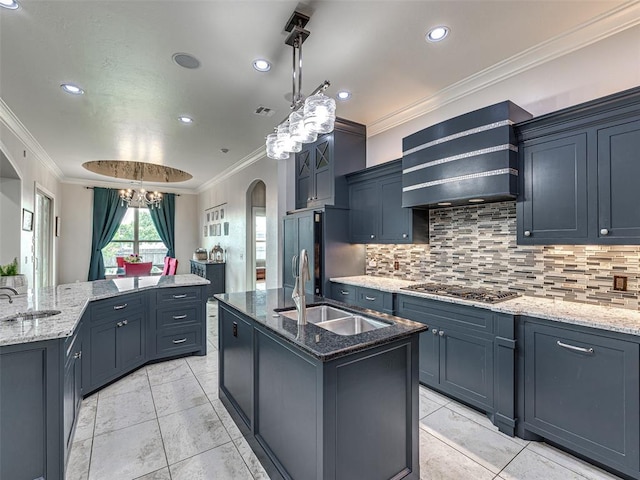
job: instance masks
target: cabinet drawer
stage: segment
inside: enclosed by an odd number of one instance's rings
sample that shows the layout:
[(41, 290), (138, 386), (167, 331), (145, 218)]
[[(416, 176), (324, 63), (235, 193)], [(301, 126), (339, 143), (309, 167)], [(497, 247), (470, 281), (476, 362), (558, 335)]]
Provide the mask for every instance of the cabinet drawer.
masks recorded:
[(178, 302), (197, 300), (201, 300), (201, 288), (191, 287), (175, 287), (173, 288), (162, 289), (156, 293), (157, 297), (157, 305), (163, 305)]
[(343, 283), (331, 283), (331, 295), (333, 299), (339, 301), (350, 304), (357, 304), (357, 288), (356, 286), (341, 284)]
[(168, 356), (186, 351), (192, 351), (199, 350), (202, 345), (201, 327), (197, 325), (189, 327), (184, 327), (172, 329), (167, 329), (158, 334), (156, 340), (156, 348), (158, 356)]
[(139, 311), (143, 308), (144, 304), (145, 295), (138, 293), (136, 294), (119, 296), (94, 302), (91, 305), (91, 319), (92, 323), (101, 322), (105, 320), (113, 320), (125, 315)]
[(201, 324), (201, 318), (198, 314), (200, 308), (201, 308), (199, 304), (192, 304), (191, 303), (175, 308), (159, 310), (157, 313), (157, 323), (156, 328), (161, 329), (167, 327), (176, 326), (196, 322)]
[(388, 311), (393, 310), (393, 294), (387, 292), (383, 292), (379, 290), (366, 288), (362, 287), (358, 287), (357, 292), (357, 304), (362, 307), (378, 311)]

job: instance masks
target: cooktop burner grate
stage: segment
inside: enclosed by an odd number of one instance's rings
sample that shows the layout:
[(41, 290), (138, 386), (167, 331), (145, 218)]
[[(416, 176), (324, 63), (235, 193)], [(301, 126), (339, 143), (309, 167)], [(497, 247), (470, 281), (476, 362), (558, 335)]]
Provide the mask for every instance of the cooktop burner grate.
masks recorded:
[(506, 291), (495, 291), (479, 288), (473, 288), (463, 287), (433, 283), (427, 283), (423, 284), (417, 284), (404, 287), (401, 289), (452, 297), (488, 303), (496, 303), (517, 297), (518, 293)]

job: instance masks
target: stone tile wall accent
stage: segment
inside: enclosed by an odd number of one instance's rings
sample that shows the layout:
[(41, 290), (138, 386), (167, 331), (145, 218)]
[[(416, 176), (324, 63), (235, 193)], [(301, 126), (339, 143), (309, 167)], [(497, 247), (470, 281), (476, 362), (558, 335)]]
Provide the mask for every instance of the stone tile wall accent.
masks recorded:
[[(434, 282), (517, 291), (528, 295), (640, 310), (640, 246), (577, 246), (567, 245), (537, 246), (519, 246), (516, 242), (516, 214), (514, 201), (484, 205), (430, 210), (430, 245), (367, 245), (367, 275), (386, 276), (422, 282)], [(613, 274), (628, 276), (628, 292), (613, 291)], [(396, 259), (400, 270), (393, 270)]]

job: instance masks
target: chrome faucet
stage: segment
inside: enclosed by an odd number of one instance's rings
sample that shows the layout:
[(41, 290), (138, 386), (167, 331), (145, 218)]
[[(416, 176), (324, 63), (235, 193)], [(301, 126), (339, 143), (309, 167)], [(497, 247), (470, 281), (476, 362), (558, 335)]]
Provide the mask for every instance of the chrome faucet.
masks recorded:
[[(18, 291), (10, 287), (2, 286), (4, 287), (0, 287), (0, 290), (9, 290), (15, 294), (13, 295), (18, 295)], [(13, 301), (11, 295), (10, 295), (6, 293), (0, 293), (0, 296), (6, 296), (8, 299), (9, 303), (12, 303)]]
[[(302, 249), (299, 255), (295, 255), (292, 259), (292, 269), (295, 280), (294, 290), (293, 288), (292, 298), (296, 306), (298, 317), (298, 325), (306, 325), (306, 309), (305, 286), (305, 281), (310, 280), (308, 257), (306, 249)], [(296, 268), (296, 264), (298, 264), (298, 268)]]

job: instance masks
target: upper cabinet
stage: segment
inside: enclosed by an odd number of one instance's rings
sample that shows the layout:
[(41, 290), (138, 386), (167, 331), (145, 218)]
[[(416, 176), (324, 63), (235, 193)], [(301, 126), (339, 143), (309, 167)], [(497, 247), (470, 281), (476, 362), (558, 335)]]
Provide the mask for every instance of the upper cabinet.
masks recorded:
[(319, 136), (316, 142), (303, 145), (303, 149), (295, 156), (296, 176), (296, 209), (329, 205), (348, 207), (347, 185), (344, 175), (366, 167), (366, 126), (338, 118), (335, 123), (335, 128), (333, 132)]
[(521, 123), (517, 126), (520, 155), (520, 193), (517, 203), (518, 244), (640, 244), (640, 191), (635, 185), (640, 177), (640, 159), (636, 156), (640, 148), (640, 88), (627, 91)]
[(349, 184), (350, 232), (350, 242), (355, 243), (391, 244), (428, 243), (428, 211), (402, 207), (402, 160), (398, 159), (348, 175), (347, 180)]

